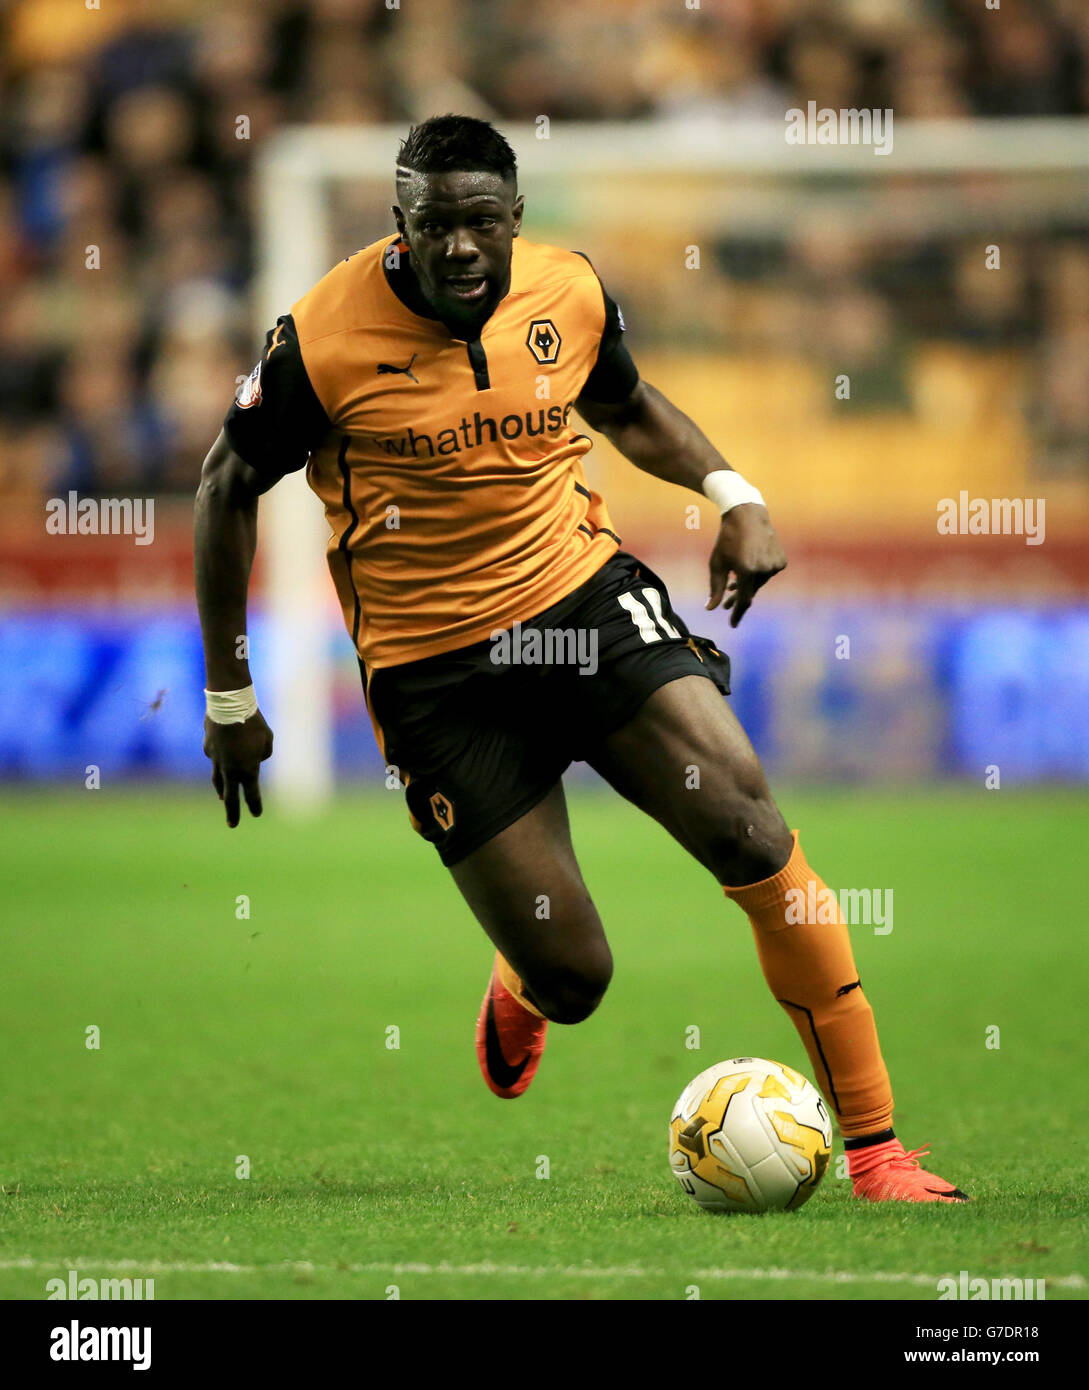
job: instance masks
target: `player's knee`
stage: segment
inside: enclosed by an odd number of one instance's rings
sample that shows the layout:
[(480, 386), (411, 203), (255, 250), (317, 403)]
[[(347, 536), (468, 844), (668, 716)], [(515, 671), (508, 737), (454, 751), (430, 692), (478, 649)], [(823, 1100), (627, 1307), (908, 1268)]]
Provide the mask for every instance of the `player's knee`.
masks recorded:
[(589, 957), (553, 972), (541, 982), (534, 981), (532, 993), (535, 1003), (550, 1021), (563, 1024), (577, 1024), (590, 1016), (601, 1002), (612, 977), (612, 957), (606, 945)]
[(733, 799), (725, 806), (705, 855), (706, 866), (715, 874), (720, 884), (738, 886), (759, 882), (778, 873), (789, 859), (792, 847), (791, 835), (774, 801), (768, 796), (742, 796)]

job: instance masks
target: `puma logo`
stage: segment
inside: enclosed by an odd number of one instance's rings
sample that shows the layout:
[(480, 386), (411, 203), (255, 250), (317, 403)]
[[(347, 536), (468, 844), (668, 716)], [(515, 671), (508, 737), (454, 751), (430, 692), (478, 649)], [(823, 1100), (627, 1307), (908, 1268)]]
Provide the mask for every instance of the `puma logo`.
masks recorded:
[(418, 353), (413, 353), (408, 364), (404, 367), (400, 367), (382, 362), (377, 365), (377, 370), (378, 374), (405, 374), (412, 380), (418, 384), (418, 379), (411, 370), (412, 365)]
[(270, 358), (273, 352), (280, 346), (284, 345), (282, 337), (285, 324), (278, 324), (271, 340), (270, 345), (266, 354), (266, 361)]

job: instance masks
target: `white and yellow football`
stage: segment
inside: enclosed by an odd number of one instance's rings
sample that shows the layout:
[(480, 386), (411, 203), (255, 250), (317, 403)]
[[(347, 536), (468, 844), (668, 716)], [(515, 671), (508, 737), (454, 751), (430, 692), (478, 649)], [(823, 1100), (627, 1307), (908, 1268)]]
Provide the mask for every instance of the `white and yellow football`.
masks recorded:
[(695, 1076), (679, 1097), (670, 1120), (669, 1156), (671, 1169), (683, 1189), (706, 1211), (732, 1213), (796, 1210), (808, 1200), (824, 1175), (831, 1153), (832, 1127), (824, 1102), (814, 1086), (790, 1067), (765, 1059), (740, 1057), (718, 1063)]

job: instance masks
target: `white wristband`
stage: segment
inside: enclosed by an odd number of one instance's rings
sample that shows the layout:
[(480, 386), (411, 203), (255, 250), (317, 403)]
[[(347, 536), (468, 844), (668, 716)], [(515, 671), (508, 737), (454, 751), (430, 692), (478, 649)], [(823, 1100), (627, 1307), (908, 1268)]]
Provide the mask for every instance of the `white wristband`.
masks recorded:
[(739, 505), (751, 503), (765, 506), (762, 494), (735, 471), (731, 470), (714, 470), (703, 479), (702, 488), (704, 493), (724, 514)]
[(258, 711), (258, 704), (253, 684), (241, 690), (221, 692), (204, 691), (206, 698), (206, 714), (213, 723), (224, 725), (242, 723)]

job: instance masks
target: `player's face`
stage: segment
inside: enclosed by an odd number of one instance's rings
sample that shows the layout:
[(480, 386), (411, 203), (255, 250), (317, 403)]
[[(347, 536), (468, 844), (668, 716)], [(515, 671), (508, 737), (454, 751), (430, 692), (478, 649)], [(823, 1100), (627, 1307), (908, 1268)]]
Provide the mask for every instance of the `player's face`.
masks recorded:
[(512, 244), (520, 229), (523, 199), (516, 195), (515, 184), (487, 171), (414, 174), (398, 188), (403, 206), (394, 208), (398, 229), (410, 248), (411, 262), (422, 291), (436, 313), (454, 327), (476, 334), (509, 289)]

